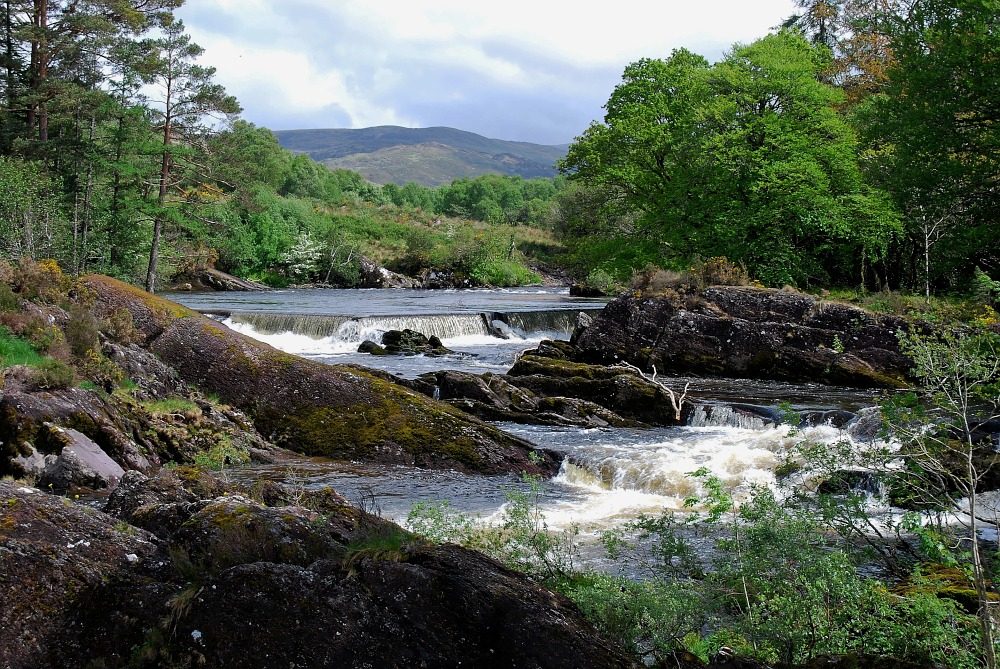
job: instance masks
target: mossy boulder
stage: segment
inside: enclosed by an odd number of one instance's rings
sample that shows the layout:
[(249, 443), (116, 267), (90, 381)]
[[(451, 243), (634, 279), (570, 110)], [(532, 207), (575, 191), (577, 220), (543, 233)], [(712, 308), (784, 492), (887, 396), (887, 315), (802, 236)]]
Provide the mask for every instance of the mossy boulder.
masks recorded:
[(557, 465), (551, 454), (541, 453), (541, 466), (532, 462), (528, 455), (535, 449), (529, 444), (448, 406), (358, 367), (333, 366), (283, 353), (189, 310), (106, 277), (88, 277), (87, 284), (97, 293), (96, 307), (102, 314), (124, 306), (130, 309), (148, 349), (179, 373), (184, 381), (251, 415), (256, 428), (278, 445), (303, 454), (456, 469), (472, 472), (553, 471)]

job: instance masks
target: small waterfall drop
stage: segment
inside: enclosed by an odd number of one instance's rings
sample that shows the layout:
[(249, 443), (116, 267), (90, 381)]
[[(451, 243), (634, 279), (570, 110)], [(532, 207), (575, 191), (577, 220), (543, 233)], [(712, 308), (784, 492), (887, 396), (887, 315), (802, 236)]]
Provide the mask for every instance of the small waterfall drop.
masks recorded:
[(753, 430), (760, 430), (776, 425), (778, 421), (777, 411), (767, 407), (760, 407), (749, 405), (724, 405), (703, 404), (694, 406), (688, 420), (688, 426), (693, 427), (728, 427)]

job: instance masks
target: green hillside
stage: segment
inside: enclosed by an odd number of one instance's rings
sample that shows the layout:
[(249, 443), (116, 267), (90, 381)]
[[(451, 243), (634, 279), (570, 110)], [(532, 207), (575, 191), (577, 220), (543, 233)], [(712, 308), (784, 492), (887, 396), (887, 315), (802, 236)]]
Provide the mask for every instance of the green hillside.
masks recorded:
[(444, 127), (424, 128), (406, 128), (394, 126), (380, 126), (366, 129), (318, 129), (279, 131), (275, 133), (282, 147), (298, 154), (305, 154), (332, 168), (346, 168), (359, 172), (372, 182), (402, 184), (413, 182), (432, 187), (448, 183), (455, 179), (491, 173), (518, 175), (527, 178), (556, 176), (556, 161), (565, 156), (568, 145), (547, 146), (529, 143), (490, 139), (474, 133)]

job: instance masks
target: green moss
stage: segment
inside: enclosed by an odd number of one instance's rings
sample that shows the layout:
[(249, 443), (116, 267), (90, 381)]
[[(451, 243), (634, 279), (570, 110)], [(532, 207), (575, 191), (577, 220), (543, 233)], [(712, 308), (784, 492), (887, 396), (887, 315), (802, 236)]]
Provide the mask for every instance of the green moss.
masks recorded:
[(574, 362), (568, 360), (539, 356), (528, 354), (520, 358), (509, 372), (511, 376), (541, 375), (558, 378), (579, 378), (587, 380), (607, 379), (626, 373), (620, 368)]
[(453, 420), (441, 420), (448, 413), (434, 408), (420, 407), (419, 413), (390, 399), (370, 404), (360, 404), (347, 407), (306, 407), (275, 417), (283, 432), (282, 439), (287, 446), (308, 455), (319, 455), (335, 457), (378, 457), (378, 451), (390, 450), (394, 446), (418, 459), (424, 456), (436, 456), (452, 459), (474, 468), (483, 464), (476, 442), (466, 434), (448, 429), (445, 425), (455, 425)]

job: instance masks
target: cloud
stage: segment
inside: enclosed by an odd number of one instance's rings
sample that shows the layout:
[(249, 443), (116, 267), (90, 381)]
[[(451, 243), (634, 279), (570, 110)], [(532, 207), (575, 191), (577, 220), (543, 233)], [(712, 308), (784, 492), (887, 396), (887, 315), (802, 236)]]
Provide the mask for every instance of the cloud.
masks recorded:
[(597, 11), (550, 0), (509, 0), (501, 5), (454, 0), (437, 0), (328, 2), (324, 0), (189, 0), (177, 13), (196, 42), (207, 50), (203, 61), (217, 68), (216, 79), (242, 102), (247, 120), (275, 129), (401, 125), (416, 127), (447, 125), (493, 137), (554, 144), (568, 142), (603, 114), (601, 109), (627, 64), (642, 57), (666, 57), (673, 48), (686, 47), (715, 61), (733, 42), (751, 42), (794, 12), (793, 0), (706, 0), (700, 3), (670, 1), (651, 4), (643, 0), (620, 0)]

